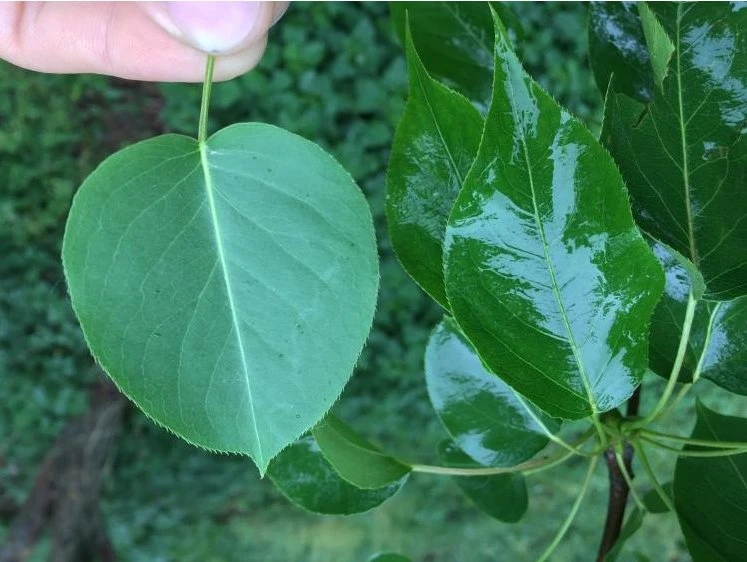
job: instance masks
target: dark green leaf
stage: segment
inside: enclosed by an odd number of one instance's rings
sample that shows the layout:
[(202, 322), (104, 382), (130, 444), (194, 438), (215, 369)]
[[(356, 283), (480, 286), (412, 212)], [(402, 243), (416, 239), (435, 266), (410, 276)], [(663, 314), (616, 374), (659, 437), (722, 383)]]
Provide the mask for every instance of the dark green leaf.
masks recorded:
[[(453, 477), (456, 483), (462, 491), (478, 508), (492, 517), (505, 522), (516, 522), (520, 520), (528, 508), (528, 497), (526, 484), (524, 476), (518, 473), (485, 476), (467, 476)], [(444, 441), (439, 446), (439, 452), (445, 465), (453, 467), (468, 468), (473, 468), (481, 466), (471, 459), (454, 444), (448, 441)]]
[(589, 9), (589, 53), (592, 70), (598, 87), (602, 94), (606, 93), (611, 76), (614, 74), (613, 83), (614, 91), (623, 93), (641, 102), (649, 101), (653, 94), (654, 81), (650, 58), (641, 22), (638, 16), (638, 8), (635, 2), (591, 2)]
[[(725, 301), (700, 300), (697, 304), (692, 328), (680, 375), (680, 382), (690, 382), (701, 358), (700, 375), (711, 380), (723, 388), (738, 394), (747, 395), (747, 296)], [(666, 281), (664, 295), (658, 305), (652, 318), (651, 328), (650, 355), (651, 368), (662, 377), (667, 378), (672, 368), (677, 352), (685, 315), (687, 296), (693, 285), (692, 278), (696, 279), (695, 286), (700, 285), (699, 274), (693, 272), (692, 265), (666, 245), (656, 242), (652, 247), (664, 268)]]
[(365, 199), (348, 174), (323, 150), (302, 138), (266, 124), (240, 124), (221, 130), (200, 147), (194, 139), (171, 134), (139, 143), (108, 158), (84, 183), (73, 202), (64, 239), (63, 258), (72, 303), (94, 356), (124, 393), (156, 421), (190, 442), (212, 450), (250, 454), (262, 473), (274, 455), (321, 419), (339, 395), (354, 366), (370, 328), (377, 295), (377, 257), (372, 220)]
[(482, 466), (511, 466), (527, 460), (544, 448), (548, 441), (548, 435), (559, 430), (559, 422), (543, 413), (520, 396), (497, 376), (486, 370), (479, 357), (451, 318), (446, 317), (436, 328), (429, 339), (425, 356), (425, 370), (428, 393), (435, 410), (447, 431), (459, 448)]
[(290, 501), (311, 512), (326, 514), (349, 514), (367, 511), (379, 505), (397, 492), (404, 483), (404, 479), (378, 489), (361, 489), (342, 479), (327, 461), (313, 437), (307, 436), (294, 443), (285, 449), (270, 463), (267, 473), (275, 485)]
[(400, 480), (411, 471), (410, 467), (389, 456), (360, 436), (351, 428), (334, 416), (330, 414), (311, 431), (325, 457), (342, 478), (360, 488), (378, 488)]
[[(435, 77), (463, 93), (480, 107), (487, 108), (490, 102), (493, 67), (493, 46), (494, 34), (490, 9), (487, 2), (394, 2), (390, 4), (396, 31), (404, 43), (406, 24), (406, 14), (408, 14), (415, 45), (427, 70)], [(515, 32), (520, 29), (518, 21), (508, 7), (499, 4), (500, 14), (507, 26)]]
[(412, 562), (410, 559), (402, 555), (394, 553), (381, 553), (383, 554), (378, 554), (369, 559), (368, 562)]
[(443, 282), (443, 239), (448, 215), (475, 156), (479, 144), (483, 122), (477, 110), (461, 95), (448, 89), (429, 77), (408, 34), (406, 38), (406, 47), (409, 70), (409, 94), (407, 103), (394, 138), (387, 177), (387, 215), (392, 244), (403, 266), (419, 285), (448, 311), (448, 307)]
[[(747, 454), (724, 457), (679, 457), (676, 465), (674, 479), (674, 504), (693, 562), (738, 562), (744, 560), (746, 549), (747, 509)], [(714, 441), (744, 441), (747, 434), (747, 419), (721, 415), (697, 403), (697, 422), (692, 434), (692, 438)]]
[(525, 74), (500, 25), (497, 21), (495, 91), (478, 154), (448, 221), (445, 248), (445, 277), (447, 293), (455, 319), (489, 369), (550, 415), (572, 419), (615, 408), (632, 394), (648, 365), (648, 323), (663, 286), (661, 268), (634, 225), (622, 179), (610, 157), (586, 129)]
[(618, 164), (632, 196), (634, 213), (639, 225), (655, 238), (669, 245), (692, 261), (705, 277), (708, 296), (719, 300), (733, 298), (747, 293), (747, 201), (743, 189), (747, 182), (747, 138), (743, 134), (747, 112), (747, 10), (737, 10), (727, 3), (655, 3), (651, 8), (674, 45), (662, 91), (656, 87), (651, 104), (643, 105), (622, 94), (610, 94), (606, 104), (602, 138)]

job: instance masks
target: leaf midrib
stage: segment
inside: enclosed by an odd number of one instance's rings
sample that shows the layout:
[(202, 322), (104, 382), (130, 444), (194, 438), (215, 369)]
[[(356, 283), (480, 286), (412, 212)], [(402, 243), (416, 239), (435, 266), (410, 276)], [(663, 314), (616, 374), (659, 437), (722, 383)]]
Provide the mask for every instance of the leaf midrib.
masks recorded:
[(211, 221), (221, 270), (231, 313), (232, 322), (240, 353), (242, 367), (245, 378), (252, 423), (257, 445), (256, 460), (258, 466), (262, 467), (264, 463), (261, 443), (255, 410), (246, 356), (235, 304), (223, 246), (223, 241), (220, 228), (214, 194), (215, 189), (210, 171), (207, 153), (208, 149), (206, 142), (199, 142), (200, 157), (205, 181), (205, 187), (209, 205)]
[(687, 149), (686, 124), (684, 118), (684, 107), (682, 93), (681, 70), (681, 47), (680, 38), (682, 11), (682, 3), (678, 3), (677, 8), (676, 33), (676, 47), (675, 45), (677, 72), (677, 85), (680, 137), (682, 152), (682, 172), (684, 183), (686, 216), (688, 231), (689, 248), (692, 260), (697, 268), (698, 262), (697, 250), (695, 244), (693, 219), (691, 206), (690, 195), (689, 167)]
[[(551, 280), (552, 290), (559, 308), (562, 320), (568, 336), (568, 342), (570, 346), (589, 401), (590, 406), (593, 412), (597, 412), (597, 406), (586, 370), (580, 355), (577, 344), (560, 294), (553, 263), (548, 252), (548, 246), (538, 208), (531, 161), (529, 157), (527, 144), (524, 130), (519, 124), (520, 138), (530, 186), (535, 222), (541, 241), (545, 260)], [(512, 113), (516, 123), (519, 123), (518, 112), (516, 105), (513, 84), (510, 79), (506, 81), (509, 85), (511, 106)]]

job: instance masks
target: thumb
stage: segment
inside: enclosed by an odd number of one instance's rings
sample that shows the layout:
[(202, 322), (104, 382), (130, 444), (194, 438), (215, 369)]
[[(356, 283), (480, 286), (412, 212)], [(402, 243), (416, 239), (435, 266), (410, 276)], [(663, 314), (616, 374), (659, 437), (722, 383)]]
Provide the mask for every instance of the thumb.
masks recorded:
[(280, 18), (287, 8), (288, 2), (241, 1), (239, 2), (148, 2), (142, 6), (153, 20), (166, 31), (182, 42), (192, 47), (211, 54), (230, 54), (244, 49), (260, 41), (264, 41), (269, 29), (275, 21)]

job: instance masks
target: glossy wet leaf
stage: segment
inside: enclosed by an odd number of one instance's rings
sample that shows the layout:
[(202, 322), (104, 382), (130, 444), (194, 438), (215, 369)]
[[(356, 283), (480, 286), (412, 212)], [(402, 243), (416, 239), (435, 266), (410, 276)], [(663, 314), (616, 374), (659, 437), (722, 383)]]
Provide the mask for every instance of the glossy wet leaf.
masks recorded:
[(359, 435), (351, 428), (330, 413), (311, 431), (327, 460), (334, 468), (342, 478), (360, 488), (378, 488), (400, 480), (411, 471), (410, 467), (388, 455)]
[(386, 208), (390, 234), (394, 249), (402, 265), (420, 286), (445, 308), (448, 309), (443, 280), (443, 239), (448, 215), (475, 156), (479, 144), (483, 122), (478, 112), (467, 99), (430, 78), (422, 64), (408, 33), (406, 40), (409, 80), (409, 93), (406, 106), (394, 137), (387, 177), (387, 199)]
[[(724, 457), (679, 457), (676, 464), (674, 479), (674, 501), (677, 514), (689, 550), (694, 562), (734, 562), (745, 559), (745, 531), (747, 524), (747, 454)], [(697, 403), (697, 422), (692, 434), (693, 438), (715, 441), (744, 441), (747, 434), (747, 419), (721, 415)]]
[[(697, 304), (688, 345), (680, 374), (680, 382), (690, 382), (702, 355), (702, 362), (699, 376), (707, 378), (725, 389), (738, 394), (747, 395), (747, 296), (724, 301), (700, 300)], [(651, 336), (650, 359), (652, 370), (664, 378), (669, 376), (676, 356), (685, 315), (687, 296), (693, 285), (692, 278), (696, 278), (695, 284), (699, 286), (698, 275), (693, 273), (686, 263), (676, 257), (676, 252), (658, 242), (653, 245), (653, 249), (663, 266), (666, 280), (664, 294), (656, 309), (651, 321)]]
[(361, 489), (342, 479), (325, 458), (316, 442), (312, 436), (306, 436), (286, 448), (270, 463), (267, 473), (274, 484), (290, 501), (311, 512), (325, 514), (338, 514), (343, 515), (364, 512), (376, 507), (395, 494), (404, 483), (404, 479), (378, 489)]
[[(404, 45), (405, 41), (406, 16), (409, 12), (409, 20), (415, 46), (428, 72), (439, 80), (458, 90), (483, 109), (487, 108), (490, 102), (493, 67), (493, 44), (494, 38), (493, 25), (488, 2), (390, 2), (395, 28)], [(496, 6), (502, 19), (514, 37), (522, 33), (518, 20), (509, 7), (501, 4)]]
[(653, 71), (641, 21), (638, 15), (638, 7), (636, 2), (591, 2), (589, 6), (589, 57), (595, 80), (600, 91), (604, 95), (607, 90), (610, 78), (614, 74), (613, 87), (616, 92), (623, 93), (643, 103), (651, 99), (654, 85)]
[(172, 134), (145, 141), (111, 156), (87, 179), (74, 199), (64, 239), (63, 258), (72, 303), (92, 352), (120, 389), (153, 419), (189, 442), (213, 450), (250, 454), (262, 473), (272, 456), (321, 419), (339, 395), (354, 366), (369, 331), (376, 300), (378, 276), (373, 224), (365, 199), (348, 174), (327, 154), (311, 142), (269, 125), (241, 123), (213, 134), (202, 150), (194, 139)]
[[(482, 511), (494, 518), (506, 522), (517, 522), (522, 518), (528, 507), (528, 497), (525, 477), (517, 473), (485, 476), (452, 477), (454, 481), (465, 495)], [(452, 442), (446, 441), (439, 444), (439, 452), (445, 466), (464, 468), (476, 468), (482, 466), (471, 459)]]
[(546, 415), (520, 396), (500, 378), (486, 369), (472, 347), (451, 318), (446, 317), (435, 329), (428, 342), (425, 355), (425, 369), (427, 388), (432, 405), (447, 431), (458, 447), (478, 463), (487, 466), (511, 466), (529, 459), (548, 444), (548, 434), (557, 432), (560, 425), (558, 421)]
[(747, 294), (747, 199), (744, 195), (744, 186), (747, 182), (747, 139), (743, 134), (747, 117), (747, 10), (733, 9), (729, 3), (651, 3), (650, 7), (675, 47), (663, 83), (663, 91), (655, 88), (652, 102), (647, 107), (622, 94), (610, 94), (606, 104), (602, 138), (619, 166), (632, 197), (634, 214), (639, 225), (655, 238), (669, 245), (692, 261), (704, 276), (709, 297), (723, 300)]
[(447, 293), (455, 319), (489, 369), (551, 416), (573, 419), (614, 408), (628, 398), (639, 383), (648, 363), (648, 322), (664, 285), (660, 266), (635, 227), (623, 183), (612, 159), (581, 123), (564, 110), (524, 72), (498, 22), (494, 94), (479, 152), (448, 220), (445, 248), (445, 277)]

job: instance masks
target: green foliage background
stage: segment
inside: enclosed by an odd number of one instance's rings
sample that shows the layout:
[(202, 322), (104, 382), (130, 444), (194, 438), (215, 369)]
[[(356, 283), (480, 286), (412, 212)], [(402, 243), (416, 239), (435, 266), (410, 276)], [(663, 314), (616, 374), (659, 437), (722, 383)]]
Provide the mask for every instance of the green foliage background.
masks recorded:
[[(167, 130), (195, 135), (201, 87), (181, 84), (143, 85), (94, 76), (59, 76), (35, 74), (0, 62), (0, 416), (0, 480), (9, 495), (22, 502), (42, 456), (68, 418), (86, 409), (86, 385), (102, 375), (92, 363), (66, 297), (59, 256), (65, 218), (75, 189), (100, 160), (121, 146)], [(179, 561), (354, 562), (380, 550), (399, 550), (422, 562), (476, 562), (501, 559), (526, 560), (539, 553), (566, 514), (585, 467), (546, 473), (530, 479), (530, 513), (517, 526), (495, 522), (474, 509), (450, 481), (417, 474), (401, 494), (374, 512), (345, 518), (312, 516), (292, 506), (266, 481), (260, 481), (248, 459), (206, 454), (174, 438), (133, 410), (129, 415), (104, 492), (104, 510), (115, 545), (125, 562)], [(406, 69), (401, 47), (396, 43), (385, 3), (295, 3), (272, 34), (266, 56), (256, 71), (214, 87), (210, 129), (241, 121), (265, 121), (294, 131), (326, 147), (351, 173), (367, 194), (375, 218), (382, 262), (380, 301), (374, 327), (355, 376), (347, 388), (337, 413), (363, 433), (407, 458), (436, 462), (436, 444), (444, 435), (427, 401), (422, 372), (424, 342), (442, 314), (406, 276), (392, 255), (384, 220), (384, 179), (392, 133), (406, 99)], [(554, 96), (598, 131), (602, 104), (586, 61), (586, 7), (581, 4), (513, 4), (527, 34), (518, 50), (528, 69)], [(606, 502), (606, 477), (600, 469), (585, 508), (572, 533), (552, 560), (590, 559), (589, 549), (595, 550)], [(662, 517), (632, 541), (628, 556), (636, 549), (655, 554), (657, 559), (684, 559), (674, 517)], [(33, 559), (45, 559), (45, 544), (41, 545)], [(732, 406), (716, 395), (722, 412)]]

